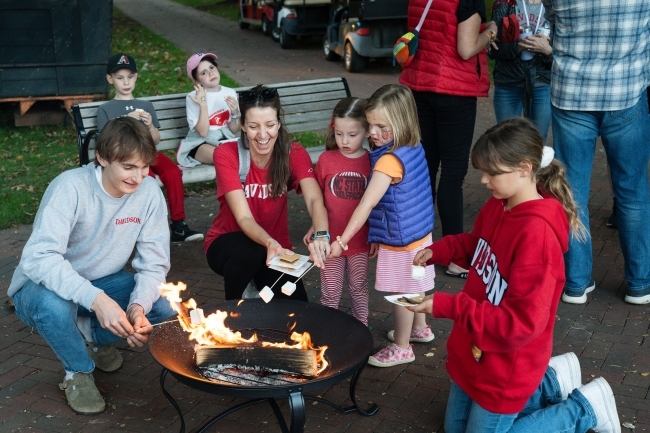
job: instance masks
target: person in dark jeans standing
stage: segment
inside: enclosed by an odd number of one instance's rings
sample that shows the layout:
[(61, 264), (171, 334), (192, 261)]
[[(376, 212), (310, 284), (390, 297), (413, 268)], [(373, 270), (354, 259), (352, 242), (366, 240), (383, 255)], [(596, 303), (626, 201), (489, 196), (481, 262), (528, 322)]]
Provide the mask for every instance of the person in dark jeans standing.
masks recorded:
[[(419, 45), (412, 62), (402, 71), (399, 81), (413, 91), (417, 106), (423, 145), (442, 227), (442, 236), (463, 233), (463, 207), (462, 184), (466, 174), (476, 117), (477, 97), (487, 97), (490, 84), (489, 72), (485, 50), (496, 39), (497, 25), (493, 22), (486, 23), (486, 8), (483, 0), (455, 0), (451, 1), (434, 1), (419, 33)], [(413, 29), (421, 17), (427, 0), (410, 0), (408, 14), (408, 27)], [(466, 278), (468, 271), (451, 262), (446, 272), (449, 275)], [(436, 192), (435, 181), (440, 167), (440, 179)]]

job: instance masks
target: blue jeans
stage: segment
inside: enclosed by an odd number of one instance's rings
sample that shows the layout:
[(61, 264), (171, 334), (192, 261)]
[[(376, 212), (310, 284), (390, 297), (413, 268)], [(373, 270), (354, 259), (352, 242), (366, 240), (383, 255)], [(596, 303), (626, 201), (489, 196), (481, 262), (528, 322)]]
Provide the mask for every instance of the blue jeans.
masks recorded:
[[(622, 252), (625, 260), (624, 272), (628, 283), (628, 295), (646, 292), (650, 287), (650, 191), (648, 185), (648, 162), (650, 158), (650, 120), (647, 95), (644, 91), (639, 102), (632, 107), (623, 110), (595, 112), (563, 110), (552, 106), (555, 156), (566, 166), (568, 181), (579, 209), (579, 217), (589, 231), (588, 201), (590, 190), (590, 180), (597, 136), (601, 136), (610, 170), (613, 190), (617, 205), (618, 229)], [(565, 255), (566, 273), (566, 291), (579, 294), (590, 284), (593, 260), (591, 239), (579, 243), (572, 235), (569, 245), (569, 252)]]
[[(493, 104), (497, 122), (498, 123), (509, 118), (518, 117), (522, 116), (523, 107), (524, 91), (524, 87), (504, 87), (496, 86), (494, 90), (493, 100)], [(532, 110), (531, 115), (531, 119), (536, 126), (546, 142), (546, 140), (551, 118), (550, 85), (535, 86)]]
[(498, 433), (528, 433), (532, 432), (547, 433), (566, 433), (570, 432), (583, 433), (596, 426), (597, 421), (595, 413), (591, 405), (578, 390), (574, 390), (565, 401), (561, 401), (560, 386), (553, 370), (549, 367), (539, 387), (521, 412), (517, 414), (498, 414), (485, 410), (472, 400), (456, 383), (452, 382), (445, 418), (445, 433), (479, 433), (483, 432)]
[[(93, 371), (95, 366), (87, 351), (84, 339), (76, 326), (78, 316), (91, 316), (91, 325), (93, 336), (93, 340), (97, 345), (102, 346), (121, 339), (122, 338), (101, 327), (95, 314), (69, 300), (65, 300), (52, 291), (41, 285), (28, 281), (13, 297), (17, 316), (26, 324), (35, 328), (53, 350), (67, 372), (81, 372), (88, 373)], [(92, 282), (94, 286), (102, 290), (124, 310), (128, 307), (130, 295), (135, 286), (134, 275), (128, 271), (122, 270), (114, 274), (99, 279)], [(176, 314), (165, 298), (160, 298), (153, 304), (152, 309), (146, 317), (153, 324), (161, 322)]]

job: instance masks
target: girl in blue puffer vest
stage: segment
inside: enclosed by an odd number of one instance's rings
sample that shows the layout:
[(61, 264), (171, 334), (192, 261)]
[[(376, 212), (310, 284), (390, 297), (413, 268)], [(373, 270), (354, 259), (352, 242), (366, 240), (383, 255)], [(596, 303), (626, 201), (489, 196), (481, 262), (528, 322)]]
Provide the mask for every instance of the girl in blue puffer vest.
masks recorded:
[[(414, 279), (411, 272), (414, 255), (420, 250), (431, 244), (434, 218), (433, 202), (428, 169), (420, 139), (420, 131), (416, 107), (412, 93), (407, 87), (396, 84), (382, 86), (368, 99), (366, 110), (371, 142), (370, 158), (372, 170), (370, 182), (346, 229), (332, 243), (332, 257), (338, 257), (347, 247), (347, 242), (369, 221), (368, 243), (379, 243), (375, 289), (388, 295), (421, 294), (434, 288), (434, 267), (424, 268), (424, 278)], [(379, 367), (388, 367), (413, 361), (415, 357), (410, 342), (430, 342), (434, 337), (424, 314), (411, 312), (403, 306), (395, 304), (393, 308), (394, 329), (388, 332), (388, 339), (393, 342), (369, 358), (369, 364)]]

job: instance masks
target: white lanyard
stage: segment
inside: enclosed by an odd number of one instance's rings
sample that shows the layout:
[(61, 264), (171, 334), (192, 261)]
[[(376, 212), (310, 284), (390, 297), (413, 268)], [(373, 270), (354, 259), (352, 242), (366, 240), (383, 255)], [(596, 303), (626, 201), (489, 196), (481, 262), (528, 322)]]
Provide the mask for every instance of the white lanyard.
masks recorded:
[[(540, 25), (541, 18), (544, 12), (544, 6), (542, 2), (535, 29), (533, 33), (533, 34), (537, 33), (537, 29), (539, 28), (539, 23)], [(525, 0), (522, 0), (523, 7), (526, 20), (527, 26), (530, 26), (529, 15), (527, 11), (526, 2)]]

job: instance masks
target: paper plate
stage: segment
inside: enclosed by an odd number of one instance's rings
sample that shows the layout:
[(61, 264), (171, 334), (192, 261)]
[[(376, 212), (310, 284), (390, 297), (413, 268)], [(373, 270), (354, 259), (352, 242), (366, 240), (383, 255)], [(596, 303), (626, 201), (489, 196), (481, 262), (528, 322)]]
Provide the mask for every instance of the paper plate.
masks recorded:
[(398, 295), (394, 295), (384, 296), (385, 299), (390, 302), (397, 305), (404, 306), (413, 306), (418, 304), (416, 304), (404, 303), (397, 300), (400, 298), (411, 298), (421, 296), (418, 294), (400, 294)]

